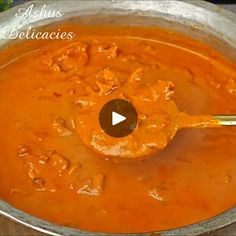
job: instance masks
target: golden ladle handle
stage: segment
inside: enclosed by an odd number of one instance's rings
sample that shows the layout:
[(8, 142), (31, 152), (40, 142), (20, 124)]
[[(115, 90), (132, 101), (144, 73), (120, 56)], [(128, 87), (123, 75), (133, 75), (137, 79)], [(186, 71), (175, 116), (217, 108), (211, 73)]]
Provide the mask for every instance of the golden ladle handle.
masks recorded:
[(185, 113), (180, 113), (178, 117), (178, 127), (181, 128), (212, 128), (226, 126), (236, 126), (236, 115), (193, 115), (189, 115)]
[(215, 115), (211, 117), (215, 120), (218, 121), (219, 125), (224, 126), (236, 126), (236, 115)]

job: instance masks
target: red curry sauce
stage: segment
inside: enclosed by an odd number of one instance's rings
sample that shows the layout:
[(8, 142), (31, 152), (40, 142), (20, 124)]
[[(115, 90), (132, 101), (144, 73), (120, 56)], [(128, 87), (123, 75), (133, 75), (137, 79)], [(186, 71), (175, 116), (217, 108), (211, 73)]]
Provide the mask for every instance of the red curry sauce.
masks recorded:
[[(236, 128), (204, 129), (191, 129), (181, 130), (165, 149), (145, 160), (119, 163), (101, 158), (83, 143), (81, 137), (86, 137), (90, 131), (84, 130), (84, 134), (78, 133), (78, 112), (81, 106), (92, 104), (91, 94), (100, 93), (104, 100), (108, 100), (112, 83), (124, 83), (135, 73), (142, 70), (141, 78), (148, 83), (160, 82), (173, 84), (176, 90), (172, 98), (179, 110), (191, 114), (227, 114), (236, 113), (236, 65), (206, 45), (180, 34), (156, 28), (83, 26), (69, 24), (60, 27), (77, 33), (77, 37), (71, 41), (29, 41), (10, 46), (1, 51), (0, 58), (1, 67), (0, 100), (0, 127), (2, 135), (0, 143), (0, 198), (10, 203), (14, 206), (35, 216), (60, 224), (92, 231), (117, 232), (142, 232), (168, 229), (194, 223), (216, 215), (235, 205), (236, 201)], [(98, 117), (89, 115), (88, 126), (97, 122)], [(5, 63), (14, 57), (18, 57), (10, 63)], [(145, 135), (139, 138), (143, 142)], [(148, 112), (153, 113), (150, 106)], [(27, 50), (31, 52), (24, 55)]]

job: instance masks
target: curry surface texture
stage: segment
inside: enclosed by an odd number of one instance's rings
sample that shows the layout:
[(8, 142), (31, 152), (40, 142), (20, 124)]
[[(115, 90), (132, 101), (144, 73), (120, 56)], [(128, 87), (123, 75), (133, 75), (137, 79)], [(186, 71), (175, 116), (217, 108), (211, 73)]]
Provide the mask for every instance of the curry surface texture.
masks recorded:
[[(154, 28), (112, 26), (83, 26), (70, 23), (59, 26), (62, 29), (75, 32), (77, 36), (73, 40), (63, 41), (29, 40), (10, 45), (1, 50), (0, 59), (1, 68), (0, 97), (0, 128), (2, 137), (0, 143), (0, 198), (20, 209), (33, 215), (52, 222), (91, 231), (116, 232), (143, 232), (168, 229), (195, 223), (216, 215), (234, 206), (236, 202), (236, 128), (202, 129), (189, 129), (181, 130), (165, 149), (144, 160), (117, 163), (103, 158), (82, 142), (87, 140), (98, 119), (89, 107), (93, 107), (98, 99), (92, 99), (94, 94), (101, 97), (102, 101), (110, 101), (118, 85), (130, 79), (143, 80), (148, 84), (163, 83), (174, 89), (173, 99), (179, 110), (191, 114), (236, 114), (236, 65), (206, 45), (188, 37), (171, 31)], [(84, 111), (86, 129), (78, 128), (82, 107), (88, 107)], [(139, 99), (151, 93), (137, 90), (135, 103), (139, 104)], [(152, 107), (142, 106), (145, 111), (152, 115)], [(145, 130), (138, 141), (145, 142)], [(132, 86), (130, 93), (136, 95)], [(125, 95), (130, 96), (128, 87)], [(155, 124), (162, 124), (162, 120)]]

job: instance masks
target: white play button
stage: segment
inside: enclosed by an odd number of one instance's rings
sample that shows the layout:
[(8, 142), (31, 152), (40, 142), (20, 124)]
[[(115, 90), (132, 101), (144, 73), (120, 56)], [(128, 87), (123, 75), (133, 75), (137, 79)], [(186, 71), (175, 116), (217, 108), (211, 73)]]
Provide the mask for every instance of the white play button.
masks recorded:
[(127, 118), (123, 116), (116, 112), (112, 112), (112, 124), (113, 126), (118, 124), (126, 120)]
[(99, 114), (99, 122), (102, 130), (108, 135), (115, 138), (121, 138), (127, 136), (133, 132), (137, 125), (138, 117), (138, 115), (133, 105), (128, 101), (121, 99), (113, 99), (105, 104), (102, 108)]

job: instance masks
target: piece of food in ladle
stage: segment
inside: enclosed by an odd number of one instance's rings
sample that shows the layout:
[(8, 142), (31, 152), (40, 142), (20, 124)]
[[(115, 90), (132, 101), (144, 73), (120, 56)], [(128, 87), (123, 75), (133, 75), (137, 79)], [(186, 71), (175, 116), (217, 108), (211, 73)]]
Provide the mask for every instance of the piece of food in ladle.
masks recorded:
[[(105, 96), (98, 91), (87, 95), (87, 97), (94, 103), (88, 102), (89, 105), (79, 106), (78, 109), (77, 132), (84, 143), (90, 148), (104, 156), (108, 156), (124, 158), (137, 158), (149, 155), (150, 154), (166, 147), (168, 143), (174, 136), (179, 128), (179, 118), (181, 114), (178, 110), (176, 105), (173, 100), (174, 92), (174, 85), (172, 82), (159, 80), (149, 84), (142, 81), (141, 76), (137, 76), (141, 71), (137, 69), (136, 73), (131, 75), (127, 82), (120, 84), (114, 76), (112, 73), (105, 73), (104, 77), (109, 82), (107, 86), (111, 83), (112, 79), (116, 79), (115, 83), (120, 85), (114, 89), (110, 89), (111, 92)], [(100, 126), (98, 118), (100, 110), (107, 101), (117, 98), (126, 99), (132, 103), (136, 109), (138, 114), (138, 124), (133, 133), (125, 137), (117, 139), (106, 134)], [(79, 100), (86, 99), (81, 97)], [(107, 78), (108, 75), (112, 78)], [(93, 121), (90, 120), (92, 116)]]

